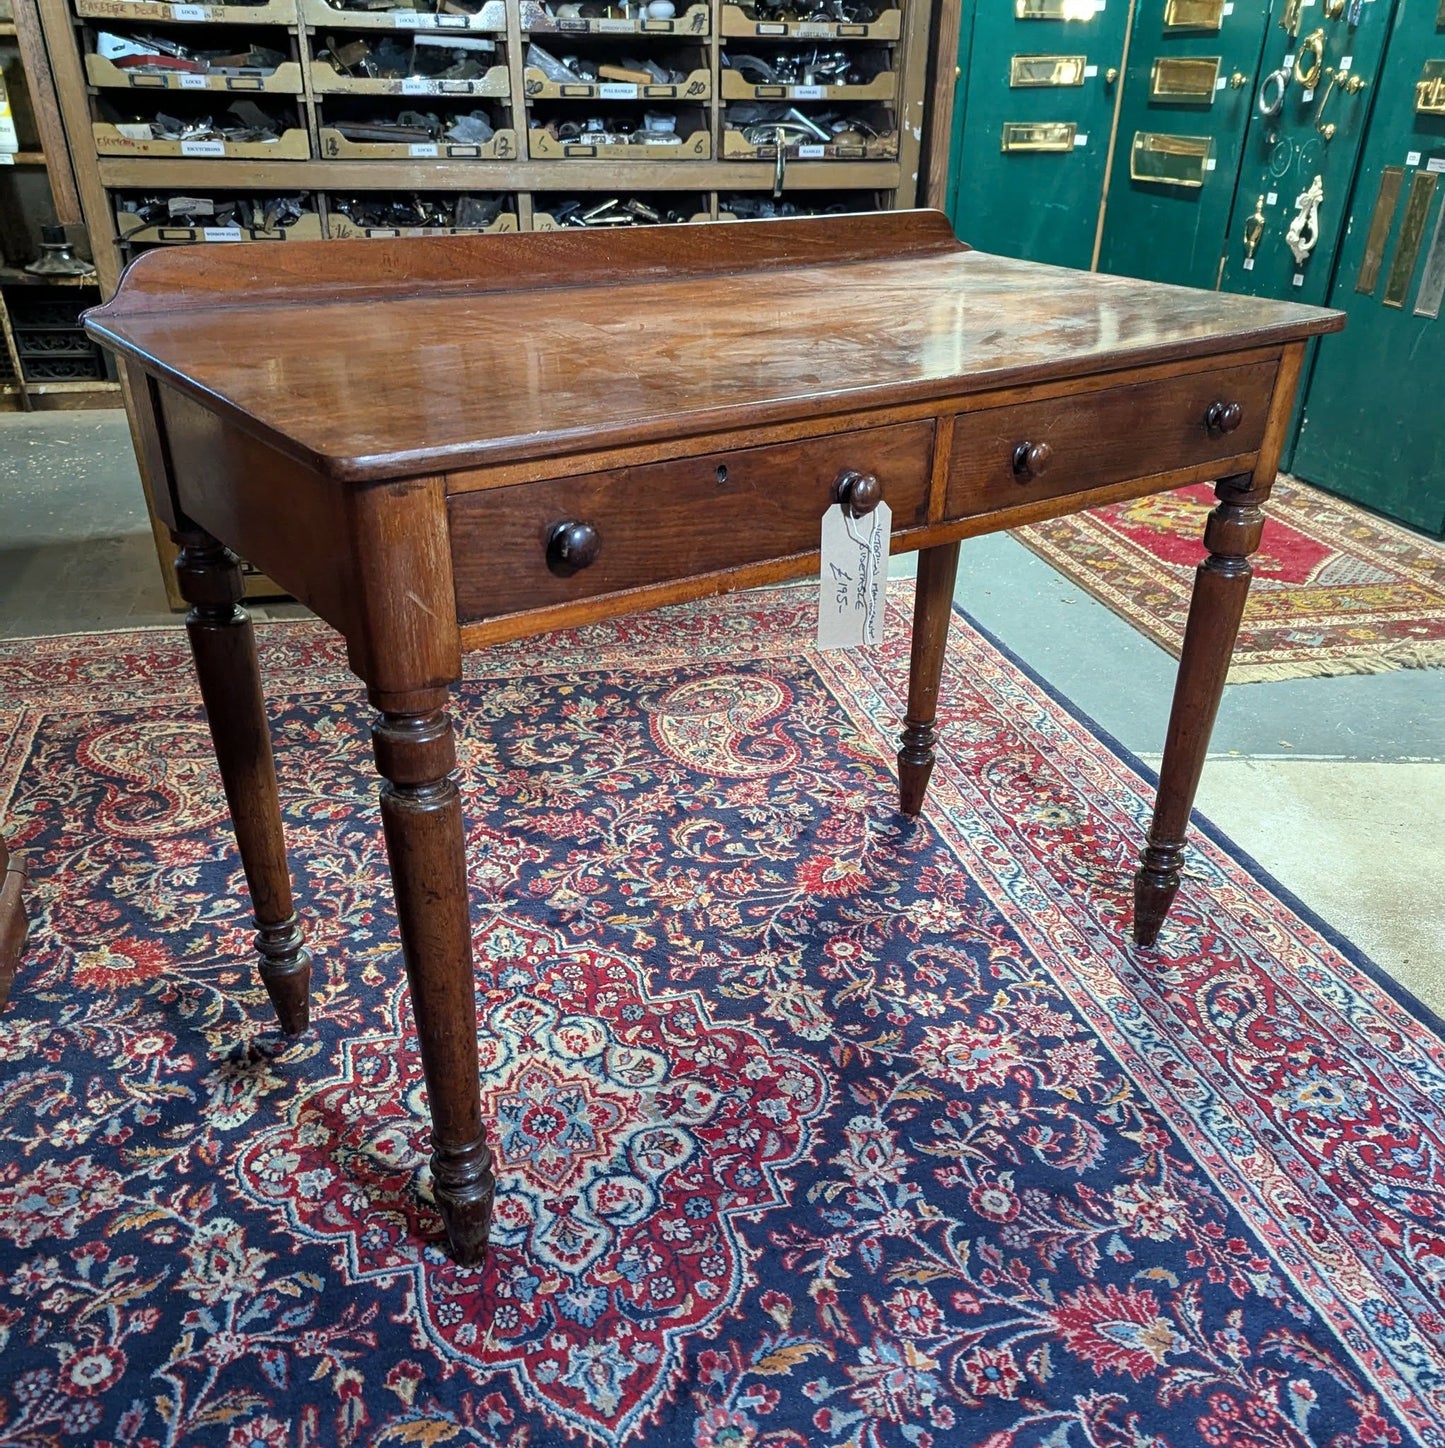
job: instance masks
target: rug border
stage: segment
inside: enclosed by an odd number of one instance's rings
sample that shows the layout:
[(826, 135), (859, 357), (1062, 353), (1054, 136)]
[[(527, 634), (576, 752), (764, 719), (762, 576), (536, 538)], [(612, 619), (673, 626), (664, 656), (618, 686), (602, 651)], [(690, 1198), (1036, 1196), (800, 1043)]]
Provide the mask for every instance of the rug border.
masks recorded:
[[(1196, 809), (1191, 810), (1190, 823), (1273, 894), (1419, 1022), (1445, 1042), (1445, 1019), (1375, 962), (1360, 947), (1327, 922), (1223, 830)], [(956, 600), (952, 609), (964, 622), (1122, 761), (1158, 789), (1159, 772), (1132, 751), (977, 620)]]

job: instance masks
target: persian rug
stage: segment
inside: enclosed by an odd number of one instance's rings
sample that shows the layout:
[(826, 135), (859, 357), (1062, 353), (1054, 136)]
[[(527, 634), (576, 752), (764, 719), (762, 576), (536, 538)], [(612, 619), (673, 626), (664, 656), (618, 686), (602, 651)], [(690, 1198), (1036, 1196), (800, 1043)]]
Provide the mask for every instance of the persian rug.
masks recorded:
[(480, 998), (484, 1112), (500, 1156), (494, 1253), (481, 1272), (450, 1264), (430, 1199), (424, 1090), (396, 951), (361, 692), (319, 624), (262, 630), (290, 844), (315, 958), (314, 1029), (295, 1041), (279, 1036), (252, 971), (247, 900), (180, 631), (39, 640), (0, 646), (0, 812), (32, 866), (33, 941), (0, 1032), (0, 1444), (100, 1448), (618, 1444), (859, 1448), (1336, 1448), (1445, 1442), (1445, 1044), (1368, 966), (1219, 839), (1204, 834), (1158, 953), (1126, 945), (1129, 881), (1151, 794), (1141, 769), (960, 618), (945, 675), (944, 750), (920, 821), (896, 814), (892, 742), (907, 665), (906, 590), (899, 587), (882, 647), (817, 656), (807, 589), (741, 595), (471, 656), (460, 709)]
[[(1445, 665), (1445, 546), (1286, 476), (1280, 476), (1266, 510), (1267, 520), (1228, 682), (1239, 683)], [(1101, 508), (1013, 530), (1015, 538), (1177, 658), (1181, 651), (1195, 569), (1205, 555), (1202, 530), (1216, 497), (1208, 484)]]

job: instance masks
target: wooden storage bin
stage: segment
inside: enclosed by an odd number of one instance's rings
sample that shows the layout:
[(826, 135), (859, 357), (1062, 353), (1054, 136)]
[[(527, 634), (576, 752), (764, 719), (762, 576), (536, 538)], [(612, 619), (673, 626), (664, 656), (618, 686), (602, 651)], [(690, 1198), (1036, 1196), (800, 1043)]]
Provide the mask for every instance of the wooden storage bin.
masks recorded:
[(191, 158), (262, 161), (309, 160), (311, 154), (307, 133), (300, 129), (286, 129), (275, 142), (181, 141), (152, 139), (147, 141), (133, 140), (121, 135), (113, 123), (97, 121), (92, 124), (96, 153), (101, 156)]
[(200, 24), (293, 25), (297, 23), (296, 0), (269, 0), (261, 5), (192, 4), (147, 3), (143, 0), (74, 0), (75, 13), (82, 18), (121, 22), (164, 22)]
[[(806, 161), (889, 160), (898, 157), (899, 147), (896, 119), (890, 110), (874, 106), (865, 117), (879, 130), (891, 124), (892, 133), (866, 139), (861, 143), (824, 142), (801, 138), (787, 143), (784, 149), (788, 161)], [(772, 143), (754, 144), (747, 140), (741, 127), (735, 127), (726, 111), (723, 118), (722, 159), (775, 161), (777, 147)]]
[(210, 91), (246, 94), (261, 93), (299, 95), (304, 93), (302, 69), (298, 61), (283, 62), (274, 71), (262, 76), (221, 76), (202, 74), (140, 74), (118, 67), (100, 55), (89, 52), (85, 57), (86, 74), (91, 84), (100, 89)]
[[(691, 223), (712, 221), (711, 205), (707, 196), (696, 192), (676, 193), (631, 192), (618, 194), (615, 199), (623, 202), (635, 199), (658, 211), (679, 210), (687, 213), (686, 220)], [(563, 195), (535, 195), (531, 231), (538, 232), (569, 230), (558, 218), (555, 209), (562, 202), (583, 198)], [(587, 199), (593, 206), (608, 199), (606, 193), (589, 195)], [(667, 223), (638, 220), (635, 225), (653, 225)]]
[(129, 245), (220, 244), (246, 241), (279, 241), (319, 240), (324, 236), (321, 214), (315, 208), (315, 198), (306, 197), (314, 206), (289, 227), (209, 226), (175, 225), (163, 222), (145, 223), (137, 213), (126, 210), (124, 201), (118, 201), (115, 219), (118, 238)]
[(478, 144), (464, 144), (445, 141), (409, 143), (361, 142), (350, 141), (333, 128), (322, 125), (319, 130), (319, 143), (323, 159), (348, 160), (381, 160), (436, 159), (486, 161), (516, 160), (518, 156), (518, 144), (516, 132), (510, 129), (498, 130), (489, 142)]
[(814, 21), (788, 22), (758, 20), (739, 5), (723, 4), (721, 8), (720, 34), (724, 37), (758, 37), (767, 38), (833, 40), (841, 39), (895, 41), (900, 38), (902, 31), (902, 13), (900, 9), (890, 9), (882, 12), (875, 21), (867, 24), (833, 21)]
[(506, 98), (510, 96), (510, 75), (506, 64), (493, 65), (483, 76), (468, 80), (455, 80), (426, 77), (373, 78), (347, 76), (327, 61), (313, 58), (311, 65), (312, 89), (319, 94), (347, 94), (389, 96), (446, 97), (450, 96)]
[(622, 19), (598, 18), (559, 19), (549, 13), (541, 0), (520, 0), (521, 33), (593, 35), (681, 35), (706, 37), (712, 34), (711, 9), (709, 4), (694, 4), (685, 11), (668, 19)]
[(405, 237), (427, 237), (492, 233), (515, 233), (521, 229), (515, 199), (509, 198), (511, 209), (505, 208), (492, 223), (484, 227), (422, 227), (400, 226), (367, 226), (334, 209), (329, 201), (325, 220), (326, 234), (333, 239), (359, 239)]
[(670, 83), (633, 84), (614, 82), (557, 82), (548, 79), (540, 69), (529, 67), (524, 72), (525, 94), (529, 100), (581, 100), (592, 101), (663, 100), (697, 102), (712, 99), (712, 82), (710, 70), (704, 67), (691, 70), (682, 82)]
[(890, 71), (881, 72), (865, 85), (836, 85), (812, 86), (777, 83), (751, 84), (735, 70), (725, 68), (720, 71), (720, 94), (724, 100), (862, 102), (894, 100), (897, 94), (897, 75)]
[(596, 143), (582, 138), (559, 142), (533, 118), (528, 133), (529, 156), (534, 160), (579, 160), (649, 162), (683, 162), (711, 158), (712, 144), (707, 113), (697, 108), (683, 108), (678, 111), (676, 133), (681, 139), (679, 144)]
[(437, 31), (450, 29), (503, 34), (507, 29), (505, 0), (487, 0), (475, 15), (432, 14), (402, 7), (388, 11), (349, 10), (322, 0), (299, 0), (302, 22), (308, 26), (330, 29), (380, 29)]

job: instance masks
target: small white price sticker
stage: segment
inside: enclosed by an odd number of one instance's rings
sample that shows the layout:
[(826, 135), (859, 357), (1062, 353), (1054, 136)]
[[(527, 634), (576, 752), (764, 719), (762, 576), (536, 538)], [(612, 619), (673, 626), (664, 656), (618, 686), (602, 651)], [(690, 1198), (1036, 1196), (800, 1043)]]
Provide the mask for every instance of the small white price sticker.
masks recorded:
[(882, 636), (891, 526), (891, 508), (881, 501), (872, 511), (857, 519), (847, 515), (841, 505), (835, 503), (823, 514), (821, 538), (821, 567), (817, 645), (822, 650), (877, 644)]
[(1225, 89), (1228, 83), (1227, 78), (1223, 76), (1219, 76), (1216, 80), (1215, 87), (1216, 91), (1221, 91)]
[(1266, 197), (1266, 205), (1273, 206), (1278, 203), (1278, 192), (1270, 191)]
[(1216, 169), (1217, 161), (1215, 157), (1211, 157), (1206, 160), (1205, 167), (1206, 172), (1211, 172)]
[(1292, 276), (1292, 286), (1298, 288), (1303, 286), (1305, 278), (1303, 273), (1297, 272)]
[(0, 165), (7, 166), (13, 166), (15, 163), (15, 153), (6, 151), (0, 153)]
[(1222, 9), (1222, 14), (1227, 17), (1233, 14), (1235, 10), (1235, 6), (1232, 0), (1227, 0)]
[(826, 94), (826, 87), (818, 85), (795, 85), (789, 87), (789, 96), (794, 99), (824, 99)]
[(1302, 102), (1308, 103), (1313, 100), (1315, 93), (1314, 89), (1311, 87), (1303, 90), (1301, 97)]
[(242, 240), (242, 232), (240, 226), (230, 227), (205, 227), (201, 228), (203, 239), (208, 242), (238, 242)]
[(1418, 167), (1422, 158), (1422, 153), (1419, 151), (1411, 151), (1406, 154), (1405, 165), (1409, 167)]
[(1086, 146), (1088, 142), (1088, 135), (1084, 133), (1076, 133), (1074, 140), (1074, 146), (1078, 148)]
[(1427, 172), (1439, 174), (1445, 172), (1445, 157), (1439, 156), (1431, 158), (1426, 164), (1426, 168)]
[(173, 21), (194, 22), (204, 22), (207, 18), (207, 12), (206, 7), (201, 5), (175, 4), (170, 7), (170, 16)]
[(423, 16), (415, 10), (399, 10), (390, 13), (394, 27), (400, 29), (417, 29), (422, 27)]
[(1345, 74), (1351, 69), (1352, 63), (1352, 55), (1346, 55), (1341, 58), (1338, 70), (1338, 74)]
[(1098, 77), (1099, 72), (1099, 67), (1096, 65), (1086, 65), (1084, 71), (1084, 75), (1085, 79)]
[(400, 92), (404, 95), (426, 95), (434, 93), (437, 84), (429, 78), (407, 77), (402, 80)]
[(1251, 257), (1244, 259), (1242, 265), (1244, 270), (1251, 271), (1255, 268), (1255, 259)]
[(825, 146), (821, 144), (804, 144), (797, 147), (797, 155), (799, 159), (823, 159), (825, 155)]
[(609, 83), (600, 83), (595, 90), (599, 98), (616, 100), (629, 99), (634, 99), (638, 97), (639, 89), (636, 83)]
[(1287, 69), (1292, 67), (1296, 56), (1292, 53), (1287, 53), (1283, 59), (1281, 69)]
[(438, 147), (436, 143), (413, 143), (408, 146), (409, 155), (413, 157), (436, 157), (438, 153)]
[(204, 75), (194, 74), (183, 74), (178, 77), (178, 88), (185, 89), (207, 89), (207, 79)]
[(197, 156), (222, 157), (226, 155), (226, 143), (222, 141), (206, 141), (184, 140), (180, 144), (180, 151), (183, 156)]

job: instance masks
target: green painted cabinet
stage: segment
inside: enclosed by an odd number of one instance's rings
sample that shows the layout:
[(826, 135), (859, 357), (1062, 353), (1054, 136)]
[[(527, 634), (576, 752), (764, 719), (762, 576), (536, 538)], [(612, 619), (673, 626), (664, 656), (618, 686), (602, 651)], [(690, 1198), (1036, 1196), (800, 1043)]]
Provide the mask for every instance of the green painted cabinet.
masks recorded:
[(960, 57), (961, 121), (952, 166), (958, 180), (952, 195), (951, 213), (957, 235), (974, 246), (994, 253), (1083, 268), (1092, 262), (1128, 14), (1128, 0), (977, 0), (963, 15), (964, 42)]
[(1217, 286), (1220, 260), (1229, 223), (1249, 111), (1254, 101), (1270, 0), (1137, 0), (1098, 265), (1100, 270), (1205, 288)]
[(1386, 53), (1372, 84), (1378, 87), (1329, 301), (1349, 314), (1345, 332), (1321, 344), (1309, 381), (1293, 468), (1308, 481), (1437, 535), (1445, 534), (1445, 447), (1441, 437), (1445, 410), (1445, 324), (1440, 317), (1445, 278), (1445, 5), (1441, 0), (1398, 0)]

